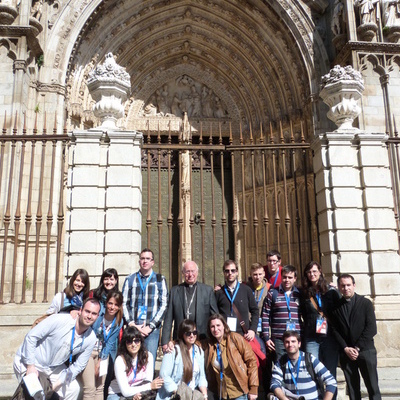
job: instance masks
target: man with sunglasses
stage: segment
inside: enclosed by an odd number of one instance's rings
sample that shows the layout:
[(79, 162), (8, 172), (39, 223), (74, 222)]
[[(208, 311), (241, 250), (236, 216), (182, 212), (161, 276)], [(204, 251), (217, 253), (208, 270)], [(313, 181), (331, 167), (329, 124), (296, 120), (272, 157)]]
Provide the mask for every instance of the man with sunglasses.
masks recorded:
[(198, 277), (198, 265), (193, 261), (186, 261), (182, 268), (182, 275), (184, 279), (184, 283), (175, 286), (171, 289), (168, 308), (164, 321), (161, 340), (162, 348), (164, 353), (173, 351), (174, 344), (171, 340), (172, 322), (174, 325), (172, 339), (176, 341), (178, 328), (181, 322), (187, 318), (195, 322), (198, 331), (199, 339), (205, 339), (207, 332), (207, 323), (210, 316), (218, 312), (218, 308), (212, 287), (197, 281)]
[[(228, 260), (224, 262), (223, 269), (225, 281), (225, 285), (221, 289), (216, 292), (216, 296), (219, 313), (223, 315), (226, 319), (229, 327), (231, 331), (236, 332), (243, 335), (246, 340), (250, 341), (254, 339), (257, 328), (259, 316), (259, 310), (252, 291), (249, 286), (242, 284), (238, 281), (238, 268), (234, 260)], [(249, 319), (249, 312), (251, 316)]]

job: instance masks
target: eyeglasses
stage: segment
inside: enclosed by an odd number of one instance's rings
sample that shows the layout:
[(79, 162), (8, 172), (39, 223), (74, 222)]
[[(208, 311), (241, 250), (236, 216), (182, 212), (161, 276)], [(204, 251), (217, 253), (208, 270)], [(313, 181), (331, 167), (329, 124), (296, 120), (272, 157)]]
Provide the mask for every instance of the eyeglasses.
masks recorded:
[(275, 264), (279, 262), (281, 260), (269, 260), (271, 259), (267, 260), (268, 263)]
[(192, 275), (196, 274), (197, 271), (186, 271), (182, 273), (185, 275)]
[(195, 330), (193, 331), (189, 331), (184, 333), (185, 336), (188, 337), (193, 336), (191, 335), (197, 336), (198, 332), (199, 331)]
[(224, 269), (224, 273), (228, 274), (231, 273), (235, 273), (238, 271), (236, 269), (232, 269), (230, 270), (226, 269), (225, 271)]
[(135, 338), (131, 340), (127, 340), (127, 344), (133, 344), (133, 343), (137, 345), (141, 343), (141, 339), (137, 338)]

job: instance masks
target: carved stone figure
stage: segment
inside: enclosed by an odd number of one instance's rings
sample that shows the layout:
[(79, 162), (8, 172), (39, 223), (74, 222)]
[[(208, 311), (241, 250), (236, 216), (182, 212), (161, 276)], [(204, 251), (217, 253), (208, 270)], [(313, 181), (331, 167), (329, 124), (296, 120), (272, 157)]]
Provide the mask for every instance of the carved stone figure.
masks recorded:
[(31, 17), (35, 17), (39, 22), (42, 16), (43, 0), (33, 0), (30, 15), (31, 13)]
[(182, 112), (180, 108), (180, 105), (181, 101), (178, 95), (178, 93), (175, 93), (171, 104), (171, 113), (176, 116), (179, 117), (181, 117), (182, 116)]
[(214, 114), (215, 117), (218, 118), (222, 118), (226, 116), (226, 114), (225, 110), (222, 106), (222, 105), (221, 101), (219, 97), (215, 97), (215, 104), (216, 108)]
[(331, 23), (331, 27), (332, 33), (336, 36), (341, 34), (344, 33), (342, 27), (344, 15), (344, 8), (343, 3), (339, 0), (335, 0), (333, 14)]
[(204, 117), (211, 117), (213, 116), (212, 97), (213, 94), (211, 89), (207, 90), (207, 87), (203, 86), (202, 95), (202, 113)]
[(400, 26), (400, 1), (398, 0), (384, 0), (382, 4), (383, 24), (383, 26), (389, 27), (396, 26)]
[(201, 109), (202, 109), (201, 105), (201, 101), (200, 96), (197, 92), (196, 87), (193, 85), (191, 88), (192, 103), (193, 105), (191, 116), (201, 116)]
[(378, 0), (356, 0), (355, 5), (355, 6), (359, 8), (360, 20), (360, 25), (372, 23), (376, 24), (376, 5), (378, 2)]

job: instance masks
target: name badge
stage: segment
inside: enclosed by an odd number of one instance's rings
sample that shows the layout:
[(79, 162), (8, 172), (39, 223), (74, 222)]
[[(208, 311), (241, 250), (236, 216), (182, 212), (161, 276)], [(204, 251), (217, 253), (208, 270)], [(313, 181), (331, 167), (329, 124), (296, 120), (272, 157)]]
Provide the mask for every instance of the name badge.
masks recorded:
[(257, 330), (257, 332), (261, 332), (262, 330), (262, 318), (260, 317), (258, 321)]
[(109, 358), (100, 360), (99, 375), (101, 377), (106, 375), (108, 371), (108, 359)]
[(231, 331), (236, 332), (237, 322), (237, 318), (233, 317), (227, 317), (227, 324)]
[(138, 320), (146, 320), (147, 312), (147, 306), (139, 306), (138, 309)]
[(324, 318), (318, 318), (316, 322), (316, 333), (321, 334), (327, 334), (327, 320)]
[(293, 322), (290, 320), (286, 322), (286, 331), (294, 331), (296, 330), (296, 326), (295, 322)]

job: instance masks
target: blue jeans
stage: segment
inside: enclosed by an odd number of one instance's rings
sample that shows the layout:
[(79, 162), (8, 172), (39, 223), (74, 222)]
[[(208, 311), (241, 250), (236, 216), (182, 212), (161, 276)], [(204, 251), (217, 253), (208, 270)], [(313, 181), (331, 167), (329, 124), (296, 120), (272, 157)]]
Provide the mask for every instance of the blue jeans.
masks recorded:
[(286, 352), (285, 348), (281, 339), (276, 339), (276, 337), (273, 341), (275, 345), (275, 349), (276, 359), (275, 361), (279, 361), (279, 360)]
[[(336, 380), (336, 374), (338, 363), (339, 347), (336, 341), (331, 335), (318, 337), (313, 340), (306, 340), (306, 352), (310, 353), (322, 362)], [(336, 400), (337, 396), (337, 390), (334, 395), (333, 400)]]
[(157, 351), (159, 343), (160, 332), (159, 329), (155, 329), (152, 333), (145, 338), (144, 342), (148, 351), (153, 355), (154, 363), (154, 367), (157, 355)]
[(116, 394), (110, 394), (107, 396), (107, 400), (119, 400), (120, 396)]

